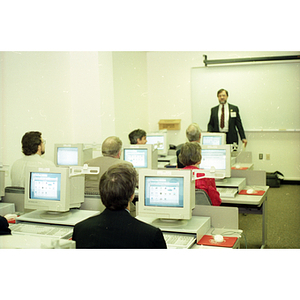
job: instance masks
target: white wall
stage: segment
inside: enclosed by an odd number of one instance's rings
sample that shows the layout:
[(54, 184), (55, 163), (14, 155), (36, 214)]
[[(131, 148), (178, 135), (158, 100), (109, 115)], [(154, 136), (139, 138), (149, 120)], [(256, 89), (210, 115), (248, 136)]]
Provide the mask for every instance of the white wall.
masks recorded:
[[(109, 135), (119, 135), (125, 145), (128, 141), (127, 133), (136, 128), (143, 128), (147, 131), (157, 130), (159, 119), (181, 119), (181, 131), (169, 131), (169, 143), (178, 144), (185, 141), (185, 129), (192, 122), (191, 111), (191, 88), (190, 83), (191, 67), (203, 66), (203, 54), (208, 54), (208, 59), (271, 55), (286, 55), (292, 52), (143, 52), (1, 52), (1, 118), (0, 122), (2, 131), (0, 148), (3, 162), (8, 169), (15, 160), (22, 157), (20, 139), (26, 131), (37, 130), (42, 132), (47, 141), (45, 158), (53, 160), (54, 143), (65, 142), (100, 143)], [(256, 169), (264, 169), (268, 171), (278, 170), (284, 173), (287, 179), (300, 179), (299, 133), (247, 133), (249, 144), (246, 149), (253, 152), (253, 159)], [(271, 154), (271, 161), (258, 161), (258, 153)], [(10, 185), (10, 178), (6, 176), (6, 185)]]
[[(192, 121), (191, 110), (191, 88), (190, 83), (191, 67), (204, 67), (203, 58), (204, 53), (211, 59), (249, 57), (286, 55), (299, 54), (299, 52), (293, 52), (289, 51), (281, 52), (268, 51), (260, 52), (255, 51), (251, 52), (239, 51), (222, 52), (200, 51), (198, 52), (147, 52), (147, 59), (149, 100), (149, 110), (150, 130), (158, 130), (158, 121), (161, 119), (181, 119), (181, 130), (177, 131), (169, 131), (169, 142), (175, 144), (179, 144), (186, 141), (185, 134), (185, 130)], [(300, 132), (286, 133), (279, 132), (277, 133), (262, 133), (246, 132), (248, 143), (247, 150), (252, 152), (255, 169), (263, 169), (270, 172), (278, 170), (282, 172), (287, 179), (296, 180), (300, 180), (300, 157), (299, 153), (300, 145)], [(258, 153), (264, 153), (264, 160), (258, 160)], [(265, 154), (270, 154), (270, 160), (265, 160)], [(241, 112), (242, 117), (247, 112)], [(216, 97), (216, 101), (212, 106), (218, 103)], [(206, 127), (201, 129), (205, 131)]]
[[(131, 52), (112, 52), (113, 62), (113, 76), (114, 94), (115, 116), (116, 135), (123, 141), (123, 145), (129, 144), (128, 134), (133, 130), (139, 128), (143, 129), (147, 131), (149, 127), (148, 118), (147, 70), (147, 61), (146, 52)], [(106, 126), (111, 126), (109, 122)]]
[(43, 137), (47, 139), (45, 158), (54, 161), (54, 144), (63, 142), (68, 143), (101, 143), (106, 136), (115, 134), (114, 115), (113, 74), (111, 52), (5, 52), (1, 52), (2, 86), (1, 109), (1, 128), (3, 133), (1, 141), (1, 146), (3, 161), (6, 171), (6, 185), (10, 185), (10, 167), (15, 160), (22, 157), (21, 144), (21, 138), (25, 132), (33, 130), (42, 131)]

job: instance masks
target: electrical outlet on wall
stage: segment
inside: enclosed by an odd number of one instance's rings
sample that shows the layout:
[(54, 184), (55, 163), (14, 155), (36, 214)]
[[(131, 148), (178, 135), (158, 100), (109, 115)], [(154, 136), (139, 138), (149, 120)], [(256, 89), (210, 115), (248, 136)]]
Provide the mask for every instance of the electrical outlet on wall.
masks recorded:
[(266, 160), (270, 160), (270, 154), (266, 154)]
[(263, 158), (263, 154), (261, 152), (259, 155), (259, 159), (262, 160)]

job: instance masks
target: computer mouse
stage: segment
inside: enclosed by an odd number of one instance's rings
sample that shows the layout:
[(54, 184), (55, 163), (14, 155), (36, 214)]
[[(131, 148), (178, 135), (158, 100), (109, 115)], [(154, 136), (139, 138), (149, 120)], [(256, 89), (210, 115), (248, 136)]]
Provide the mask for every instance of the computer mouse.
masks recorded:
[(250, 188), (248, 189), (247, 190), (247, 194), (253, 194), (254, 190), (255, 189)]
[(217, 235), (214, 235), (214, 241), (218, 243), (220, 243), (224, 241), (224, 239), (222, 235), (218, 234), (215, 234)]

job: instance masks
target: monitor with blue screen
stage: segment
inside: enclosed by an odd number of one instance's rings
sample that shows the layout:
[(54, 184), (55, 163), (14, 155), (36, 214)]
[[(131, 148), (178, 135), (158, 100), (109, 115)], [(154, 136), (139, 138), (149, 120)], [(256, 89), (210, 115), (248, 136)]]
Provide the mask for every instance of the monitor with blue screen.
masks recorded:
[(192, 216), (192, 210), (195, 205), (195, 183), (192, 179), (192, 172), (189, 170), (142, 170), (139, 174), (139, 191), (138, 212), (138, 216), (143, 217), (153, 217), (153, 219), (166, 220), (189, 220)]
[(56, 167), (54, 168), (45, 168), (31, 167), (27, 169), (25, 183), (25, 195), (24, 208), (26, 209), (43, 210), (51, 212), (67, 212), (71, 208), (79, 208), (84, 201), (84, 176), (69, 177), (69, 168)]

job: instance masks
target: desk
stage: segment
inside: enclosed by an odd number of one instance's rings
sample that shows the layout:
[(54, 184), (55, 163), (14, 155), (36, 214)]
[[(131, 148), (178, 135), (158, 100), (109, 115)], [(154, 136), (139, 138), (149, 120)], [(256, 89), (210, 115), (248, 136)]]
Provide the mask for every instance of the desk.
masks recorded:
[(205, 234), (210, 235), (220, 234), (224, 236), (237, 237), (237, 239), (233, 247), (226, 247), (212, 246), (198, 245), (197, 243), (192, 246), (191, 249), (236, 249), (240, 248), (240, 240), (242, 232), (242, 230), (237, 229), (233, 229), (215, 228), (210, 228), (208, 232)]
[(236, 170), (253, 170), (253, 168), (254, 164), (252, 163), (234, 163), (236, 164), (232, 165), (231, 169)]
[(221, 206), (233, 206), (238, 207), (240, 212), (246, 212), (250, 210), (252, 212), (250, 213), (255, 213), (262, 214), (262, 244), (261, 248), (263, 249), (266, 246), (267, 242), (267, 223), (266, 225), (267, 219), (267, 198), (269, 187), (267, 186), (261, 186), (255, 188), (263, 190), (266, 192), (261, 196), (255, 195), (243, 195), (237, 194), (236, 197), (232, 198), (221, 198), (222, 202)]

